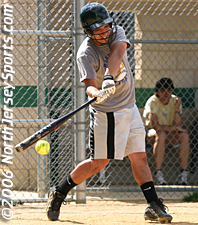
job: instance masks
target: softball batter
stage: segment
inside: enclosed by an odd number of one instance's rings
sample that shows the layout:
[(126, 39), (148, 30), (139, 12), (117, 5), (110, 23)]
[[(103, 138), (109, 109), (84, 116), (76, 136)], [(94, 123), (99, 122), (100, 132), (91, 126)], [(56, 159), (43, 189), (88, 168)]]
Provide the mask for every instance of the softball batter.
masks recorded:
[(80, 15), (82, 26), (87, 37), (83, 42), (80, 47), (77, 54), (77, 62), (80, 73), (81, 81), (85, 83), (87, 93), (90, 98), (97, 97), (97, 99), (90, 107), (90, 142), (91, 158), (83, 161), (73, 170), (64, 182), (57, 186), (50, 189), (48, 202), (47, 213), (49, 220), (57, 220), (60, 212), (60, 207), (68, 192), (74, 187), (98, 172), (105, 168), (111, 159), (115, 159), (122, 160), (126, 155), (130, 159), (134, 177), (142, 190), (148, 204), (145, 211), (144, 218), (152, 221), (169, 222), (172, 220), (172, 216), (166, 213), (165, 207), (163, 204), (163, 200), (158, 198), (155, 189), (151, 173), (147, 161), (147, 157), (145, 151), (145, 130), (137, 107), (135, 103), (135, 91), (133, 77), (128, 63), (126, 49), (130, 47), (130, 43), (126, 38), (125, 33), (122, 27), (115, 25), (106, 8), (102, 5), (98, 3), (91, 3), (82, 8)]

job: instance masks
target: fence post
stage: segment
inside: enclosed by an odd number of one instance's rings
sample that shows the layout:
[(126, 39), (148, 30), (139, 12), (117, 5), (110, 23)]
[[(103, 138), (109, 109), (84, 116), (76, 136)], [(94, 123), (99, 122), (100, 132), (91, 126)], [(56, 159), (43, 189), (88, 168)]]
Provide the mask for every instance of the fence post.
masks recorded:
[[(75, 143), (75, 157), (76, 165), (81, 161), (85, 159), (86, 155), (86, 116), (85, 109), (84, 109), (76, 115), (75, 119), (77, 123), (76, 124)], [(74, 16), (74, 25), (75, 41), (74, 50), (75, 58), (77, 53), (78, 49), (84, 38), (84, 35), (79, 35), (80, 31), (82, 31), (78, 29), (82, 26), (81, 25), (79, 18), (80, 13), (81, 9), (85, 4), (84, 0), (83, 1), (75, 0), (74, 11), (75, 11)], [(75, 92), (75, 108), (81, 105), (85, 102), (85, 92), (84, 85), (80, 82), (79, 73), (76, 63), (75, 64), (75, 72), (74, 79), (75, 79), (74, 83), (76, 88), (73, 90), (77, 90)], [(76, 187), (76, 203), (86, 203), (86, 181), (84, 181)]]
[[(39, 37), (38, 35), (38, 77), (37, 94), (38, 114), (38, 119), (45, 119), (45, 37), (44, 35), (40, 35)], [(46, 188), (45, 187), (45, 181), (46, 171), (45, 173), (46, 165), (46, 156), (43, 156), (38, 154), (37, 157), (37, 188), (38, 196), (42, 198), (45, 197)], [(42, 30), (41, 31), (45, 29), (45, 1), (38, 0), (37, 3), (38, 8), (37, 12), (38, 24), (38, 30)], [(41, 129), (40, 124), (37, 129)]]

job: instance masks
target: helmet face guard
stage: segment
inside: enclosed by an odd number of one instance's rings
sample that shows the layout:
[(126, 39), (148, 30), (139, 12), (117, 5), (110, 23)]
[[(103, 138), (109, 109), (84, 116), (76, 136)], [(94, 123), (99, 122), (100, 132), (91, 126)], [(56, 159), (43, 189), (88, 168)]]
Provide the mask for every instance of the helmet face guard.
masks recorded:
[(80, 14), (80, 18), (82, 26), (84, 31), (88, 36), (92, 36), (93, 34), (92, 30), (103, 26), (107, 24), (109, 24), (111, 29), (112, 25), (113, 21), (114, 22), (113, 18), (110, 17), (108, 12), (106, 8), (101, 4), (97, 3), (90, 3), (92, 4), (85, 5), (82, 9)]

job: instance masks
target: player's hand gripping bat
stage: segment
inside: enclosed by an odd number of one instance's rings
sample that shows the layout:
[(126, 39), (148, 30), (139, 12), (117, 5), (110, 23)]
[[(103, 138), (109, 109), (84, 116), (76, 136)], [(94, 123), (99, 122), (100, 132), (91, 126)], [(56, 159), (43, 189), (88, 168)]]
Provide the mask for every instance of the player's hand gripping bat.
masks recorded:
[(35, 143), (39, 140), (51, 133), (59, 127), (69, 119), (81, 110), (83, 109), (90, 104), (96, 100), (96, 97), (95, 97), (85, 103), (73, 111), (58, 119), (49, 124), (38, 131), (31, 136), (26, 139), (20, 143), (15, 146), (17, 152), (22, 152)]

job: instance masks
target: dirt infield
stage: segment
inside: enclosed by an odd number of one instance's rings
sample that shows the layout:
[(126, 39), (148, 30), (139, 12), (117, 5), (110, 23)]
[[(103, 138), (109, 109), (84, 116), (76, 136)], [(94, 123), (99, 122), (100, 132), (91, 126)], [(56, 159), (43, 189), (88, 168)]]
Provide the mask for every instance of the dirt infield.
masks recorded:
[[(18, 225), (57, 225), (55, 224), (74, 225), (78, 224), (85, 225), (130, 225), (150, 225), (160, 224), (156, 222), (146, 222), (143, 217), (144, 211), (147, 204), (138, 203), (115, 201), (96, 201), (90, 202), (86, 204), (79, 204), (71, 203), (68, 205), (63, 205), (61, 208), (60, 220), (54, 222), (48, 221), (47, 217), (45, 213), (45, 204), (33, 205), (21, 205), (14, 207), (13, 212), (14, 215), (12, 220), (5, 224)], [(178, 225), (193, 225), (198, 224), (198, 203), (171, 203), (166, 203), (169, 208), (169, 213), (173, 216), (173, 220), (171, 224)], [(4, 224), (6, 223), (0, 220), (0, 224)]]

